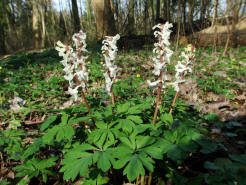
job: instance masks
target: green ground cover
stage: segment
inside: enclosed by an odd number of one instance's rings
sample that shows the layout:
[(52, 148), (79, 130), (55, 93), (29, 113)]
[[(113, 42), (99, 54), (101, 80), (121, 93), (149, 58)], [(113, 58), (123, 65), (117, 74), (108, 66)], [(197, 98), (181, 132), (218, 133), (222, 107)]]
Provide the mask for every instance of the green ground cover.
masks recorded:
[[(246, 106), (244, 97), (246, 76), (246, 59), (245, 46), (230, 50), (227, 56), (222, 56), (223, 48), (214, 53), (211, 48), (198, 48), (192, 72), (187, 78), (192, 79), (196, 84), (195, 88), (197, 95), (195, 99), (181, 92), (176, 104), (172, 115), (168, 114), (175, 92), (170, 86), (162, 92), (162, 99), (156, 125), (151, 125), (157, 93), (147, 86), (146, 80), (154, 78), (152, 72), (153, 64), (151, 59), (152, 51), (143, 50), (124, 53), (119, 53), (116, 63), (121, 69), (120, 74), (114, 86), (116, 105), (109, 105), (110, 97), (103, 91), (104, 79), (102, 70), (104, 61), (99, 47), (90, 47), (90, 56), (87, 60), (90, 72), (88, 91), (86, 95), (92, 110), (92, 115), (88, 114), (86, 107), (79, 98), (75, 103), (67, 93), (68, 84), (63, 76), (61, 59), (53, 48), (42, 52), (22, 53), (10, 56), (0, 60), (0, 157), (1, 161), (0, 184), (76, 184), (123, 184), (123, 182), (137, 182), (138, 176), (147, 176), (153, 171), (152, 184), (166, 184), (170, 183), (180, 185), (242, 185), (246, 184), (246, 163), (245, 144), (246, 140), (245, 121), (236, 117), (223, 121), (223, 107), (218, 109), (222, 110), (221, 116), (212, 110), (205, 113), (198, 110), (203, 104), (229, 102), (230, 110), (237, 111), (243, 116), (240, 110)], [(173, 59), (167, 70), (172, 71), (178, 59), (178, 54)], [(194, 107), (187, 103), (187, 99), (200, 104)], [(17, 103), (13, 101), (17, 96), (21, 99)], [(220, 96), (224, 100), (213, 100)], [(184, 48), (180, 47), (178, 53)], [(207, 99), (210, 95), (212, 100)]]

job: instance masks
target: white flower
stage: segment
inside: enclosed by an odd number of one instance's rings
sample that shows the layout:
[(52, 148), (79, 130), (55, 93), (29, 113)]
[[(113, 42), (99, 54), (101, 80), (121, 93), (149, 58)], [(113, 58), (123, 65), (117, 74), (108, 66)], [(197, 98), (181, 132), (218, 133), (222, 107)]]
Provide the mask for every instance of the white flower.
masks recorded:
[(78, 95), (78, 88), (81, 86), (76, 86), (73, 90), (70, 86), (68, 89), (68, 92), (71, 96), (72, 94), (72, 96), (75, 100), (76, 101), (78, 97), (77, 93)]
[(160, 83), (158, 82), (162, 82), (160, 80), (154, 81), (156, 82), (152, 82), (149, 80), (147, 80), (147, 82), (150, 87), (154, 87), (158, 85)]
[(169, 48), (170, 43), (169, 41), (171, 32), (172, 31), (168, 29), (172, 27), (172, 24), (170, 24), (167, 22), (164, 24), (158, 24), (153, 27), (153, 30), (157, 28), (160, 30), (154, 32), (155, 37), (159, 38), (158, 39), (158, 42), (154, 44), (155, 48), (153, 49), (153, 53), (157, 54), (155, 55), (157, 56), (153, 57), (154, 65), (154, 69), (153, 71), (154, 75), (159, 76), (161, 73), (162, 75), (162, 79), (154, 82), (147, 81), (147, 82), (149, 85), (150, 86), (156, 86), (159, 84), (158, 83), (162, 82), (162, 88), (164, 88), (166, 87), (165, 82), (167, 80), (166, 71), (167, 71), (166, 67), (166, 63), (169, 63), (170, 61), (171, 56), (173, 55), (173, 51)]
[(117, 35), (113, 37), (111, 36), (105, 36), (105, 40), (101, 41), (103, 45), (101, 49), (104, 57), (105, 58), (105, 62), (104, 66), (106, 70), (106, 71), (104, 74), (106, 86), (106, 91), (110, 96), (111, 94), (111, 89), (114, 82), (116, 78), (117, 74), (118, 70), (119, 71), (118, 67), (114, 64), (114, 61), (116, 57), (118, 49), (116, 45), (117, 41), (118, 39), (119, 41), (120, 36), (118, 33)]
[[(85, 38), (86, 40), (86, 35), (84, 32), (80, 31), (79, 33), (75, 33), (72, 38), (72, 39), (74, 43), (75, 49), (69, 46), (66, 46), (59, 41), (58, 40), (56, 49), (59, 53), (58, 54), (64, 58), (61, 62), (64, 67), (63, 71), (65, 72), (64, 78), (69, 81), (69, 86), (68, 90), (69, 94), (71, 94), (75, 100), (77, 99), (78, 87), (82, 87), (83, 92), (85, 90), (88, 79), (88, 73), (86, 70), (86, 62), (85, 62), (88, 57), (83, 55), (84, 52), (87, 52)], [(77, 85), (74, 89), (74, 82), (76, 78), (76, 81)]]

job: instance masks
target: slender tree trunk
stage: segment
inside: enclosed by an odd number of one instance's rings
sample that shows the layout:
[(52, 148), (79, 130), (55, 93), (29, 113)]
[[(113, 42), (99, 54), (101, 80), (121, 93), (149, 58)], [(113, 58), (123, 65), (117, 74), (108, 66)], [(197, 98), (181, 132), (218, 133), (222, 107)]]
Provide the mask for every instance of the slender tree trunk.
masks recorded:
[(91, 10), (91, 0), (86, 0), (87, 12), (87, 19), (90, 27), (92, 25), (92, 21)]
[(156, 23), (158, 24), (159, 23), (160, 15), (160, 0), (157, 0), (156, 7)]
[(195, 3), (194, 0), (190, 0), (192, 1), (188, 1), (189, 8), (188, 19), (190, 30), (193, 34), (194, 33), (193, 26), (193, 20), (194, 6)]
[(39, 20), (38, 16), (39, 17), (38, 13), (37, 2), (34, 0), (33, 0), (32, 5), (32, 26), (34, 37), (34, 48), (38, 48), (39, 46), (39, 35), (38, 18)]
[(185, 31), (186, 19), (186, 0), (183, 0), (182, 7), (183, 16), (182, 23), (182, 28), (183, 26), (182, 30), (183, 28), (183, 35), (185, 35)]
[(6, 4), (5, 0), (4, 1), (0, 1), (0, 55), (6, 54), (6, 49), (5, 38), (6, 40), (5, 35), (6, 24), (5, 21), (6, 23), (5, 17), (6, 15), (5, 2)]
[(168, 22), (170, 22), (171, 21), (170, 16), (170, 0), (166, 0), (166, 17)]
[(239, 18), (239, 13), (242, 6), (242, 0), (236, 0), (231, 2), (232, 6), (232, 14), (233, 18), (232, 23), (232, 41), (233, 47), (236, 47), (238, 44), (237, 34), (236, 27), (237, 22), (238, 24)]
[(151, 10), (152, 20), (149, 22), (151, 22), (151, 26), (152, 28), (155, 22), (154, 17), (154, 9), (153, 0), (150, 0), (151, 4)]
[(231, 4), (230, 0), (227, 0), (227, 6), (226, 13), (227, 27), (227, 38), (224, 51), (223, 54), (224, 57), (227, 53), (228, 48), (230, 39), (231, 37), (230, 21), (229, 18), (229, 10), (231, 6)]
[(42, 29), (41, 32), (41, 47), (44, 48), (45, 46), (46, 31), (45, 20), (45, 4), (43, 1), (38, 4), (39, 6), (39, 8), (41, 23), (42, 28), (41, 26)]
[(176, 47), (175, 51), (177, 51), (179, 43), (180, 31), (181, 23), (181, 19), (180, 21), (181, 17), (181, 0), (178, 0), (178, 25), (177, 36)]
[(103, 39), (104, 36), (107, 35), (111, 36), (115, 34), (116, 31), (115, 26), (114, 16), (113, 15), (110, 4), (110, 1), (106, 0), (92, 0), (92, 5), (94, 12), (96, 24), (97, 30), (97, 39), (99, 40)]
[(148, 26), (148, 17), (149, 19), (148, 14), (149, 16), (148, 10), (149, 6), (148, 8), (148, 0), (145, 0), (144, 5), (144, 24), (145, 36), (147, 34)]
[(216, 52), (217, 48), (216, 45), (217, 47), (217, 37), (218, 37), (216, 24), (217, 20), (217, 14), (218, 0), (214, 0), (214, 7), (213, 14), (212, 27), (216, 28), (215, 29), (214, 39), (213, 44), (213, 52)]
[(203, 29), (205, 26), (205, 19), (206, 5), (205, 1), (207, 0), (201, 0), (201, 4), (200, 7), (201, 5), (200, 16), (201, 28)]
[(79, 14), (77, 2), (77, 0), (72, 0), (72, 12), (73, 18), (74, 30), (75, 32), (79, 32), (81, 29)]
[(129, 6), (128, 10), (129, 12), (127, 17), (128, 21), (128, 23), (126, 29), (127, 35), (132, 35), (134, 33), (135, 29), (134, 30), (135, 26), (134, 14), (135, 8), (135, 2), (136, 4), (135, 0), (129, 0)]
[(218, 0), (214, 0), (214, 6), (213, 15), (212, 26), (216, 25), (215, 24), (215, 22), (217, 18), (217, 10), (218, 4)]
[(5, 29), (4, 31), (5, 27), (4, 25), (0, 23), (0, 44), (1, 42), (0, 47), (0, 54), (6, 54), (6, 50), (5, 39)]

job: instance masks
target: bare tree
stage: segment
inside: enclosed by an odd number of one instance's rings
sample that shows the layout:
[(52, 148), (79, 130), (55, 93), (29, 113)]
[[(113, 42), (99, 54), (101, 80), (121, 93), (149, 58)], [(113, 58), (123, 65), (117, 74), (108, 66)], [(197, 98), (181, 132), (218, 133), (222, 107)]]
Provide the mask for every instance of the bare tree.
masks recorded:
[(193, 26), (193, 16), (194, 12), (195, 0), (189, 0), (188, 3), (189, 11), (188, 16), (188, 20), (190, 29), (192, 32), (193, 33), (194, 33)]
[(179, 43), (180, 32), (181, 22), (181, 0), (178, 0), (178, 18), (177, 16), (178, 20), (178, 27), (177, 34), (176, 47), (175, 51), (177, 51)]
[(129, 35), (133, 34), (135, 30), (134, 31), (135, 27), (134, 13), (135, 7), (135, 0), (129, 0), (129, 6), (128, 10), (129, 10), (127, 18), (128, 22), (128, 23), (126, 27), (126, 33)]
[(215, 24), (215, 22), (217, 18), (217, 10), (218, 4), (218, 0), (214, 0), (214, 8), (213, 13), (212, 26), (216, 25)]
[(77, 2), (77, 0), (72, 0), (72, 13), (73, 17), (74, 29), (75, 32), (79, 32), (81, 28), (79, 14)]
[(160, 18), (160, 0), (157, 0), (156, 7), (156, 22), (157, 24)]
[(38, 48), (39, 46), (39, 28), (38, 24), (39, 18), (39, 14), (36, 0), (33, 0), (32, 3), (32, 26), (34, 37), (34, 48)]
[(97, 30), (97, 39), (100, 40), (106, 35), (111, 35), (115, 34), (116, 30), (115, 29), (115, 23), (113, 14), (111, 9), (110, 2), (111, 1), (105, 0), (92, 0), (92, 5), (94, 12), (96, 24)]

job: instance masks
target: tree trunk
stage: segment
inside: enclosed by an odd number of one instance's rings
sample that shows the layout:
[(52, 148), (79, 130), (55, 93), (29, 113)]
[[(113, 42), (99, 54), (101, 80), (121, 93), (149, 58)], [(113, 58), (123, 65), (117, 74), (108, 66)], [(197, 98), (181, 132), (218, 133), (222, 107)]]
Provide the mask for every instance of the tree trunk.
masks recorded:
[(151, 27), (153, 27), (155, 22), (154, 17), (154, 9), (153, 0), (150, 0), (151, 4), (151, 10), (152, 20), (150, 21), (151, 23)]
[(178, 25), (177, 36), (176, 47), (175, 51), (177, 51), (179, 43), (180, 32), (181, 20), (180, 21), (181, 17), (181, 0), (178, 0), (178, 18), (177, 22), (178, 20)]
[(194, 0), (190, 0), (192, 1), (188, 1), (189, 8), (188, 19), (190, 30), (193, 34), (194, 33), (193, 26), (193, 20), (194, 6), (195, 3)]
[(45, 18), (45, 5), (44, 1), (41, 2), (37, 5), (39, 5), (39, 9), (41, 21), (42, 30), (41, 31), (41, 47), (44, 48), (45, 46), (46, 33)]
[(36, 48), (36, 50), (39, 46), (39, 32), (38, 21), (39, 17), (38, 13), (37, 2), (33, 0), (32, 5), (32, 26), (34, 37), (34, 48)]
[(218, 4), (218, 0), (214, 0), (214, 6), (213, 15), (212, 26), (214, 26), (217, 18), (217, 10)]
[(183, 16), (182, 23), (183, 35), (187, 34), (185, 33), (185, 29), (186, 25), (185, 27), (186, 23), (186, 0), (183, 0), (182, 7)]
[(170, 0), (166, 0), (166, 17), (168, 22), (170, 23), (171, 19), (170, 18)]
[(232, 39), (233, 47), (236, 47), (238, 45), (238, 41), (236, 27), (237, 22), (238, 24), (239, 18), (239, 13), (242, 6), (242, 0), (236, 0), (232, 2), (231, 0), (232, 10), (232, 14), (233, 18), (232, 23)]
[(0, 54), (6, 54), (5, 38), (5, 34), (4, 25), (0, 23), (0, 44), (1, 42), (0, 47)]
[(90, 27), (92, 22), (91, 9), (91, 0), (86, 0), (87, 12), (87, 18), (89, 25)]
[(104, 36), (107, 35), (111, 36), (115, 34), (115, 23), (113, 14), (111, 9), (110, 2), (111, 1), (105, 0), (92, 0), (92, 5), (94, 12), (96, 24), (97, 30), (97, 39), (99, 40), (103, 39)]
[(6, 51), (5, 38), (6, 40), (5, 35), (6, 23), (4, 22), (6, 22), (5, 18), (6, 14), (5, 4), (6, 2), (4, 1), (0, 1), (0, 55), (6, 54)]
[(157, 0), (156, 7), (156, 22), (157, 24), (161, 21), (159, 21), (160, 17), (160, 0)]
[(74, 30), (75, 32), (79, 32), (81, 29), (80, 22), (79, 13), (78, 9), (77, 0), (72, 0), (72, 12), (73, 18)]
[(134, 16), (135, 4), (135, 0), (129, 0), (128, 17), (127, 15), (128, 23), (126, 29), (126, 31), (127, 35), (131, 35), (134, 34), (135, 28), (134, 30), (135, 26), (134, 27), (135, 23)]
[(145, 36), (147, 34), (148, 26), (148, 17), (149, 19), (148, 14), (149, 16), (148, 10), (149, 6), (148, 8), (148, 0), (145, 0), (144, 5), (144, 24)]
[(205, 12), (205, 2), (204, 1), (206, 0), (201, 0), (200, 11), (200, 18), (201, 28), (205, 27), (204, 26)]

